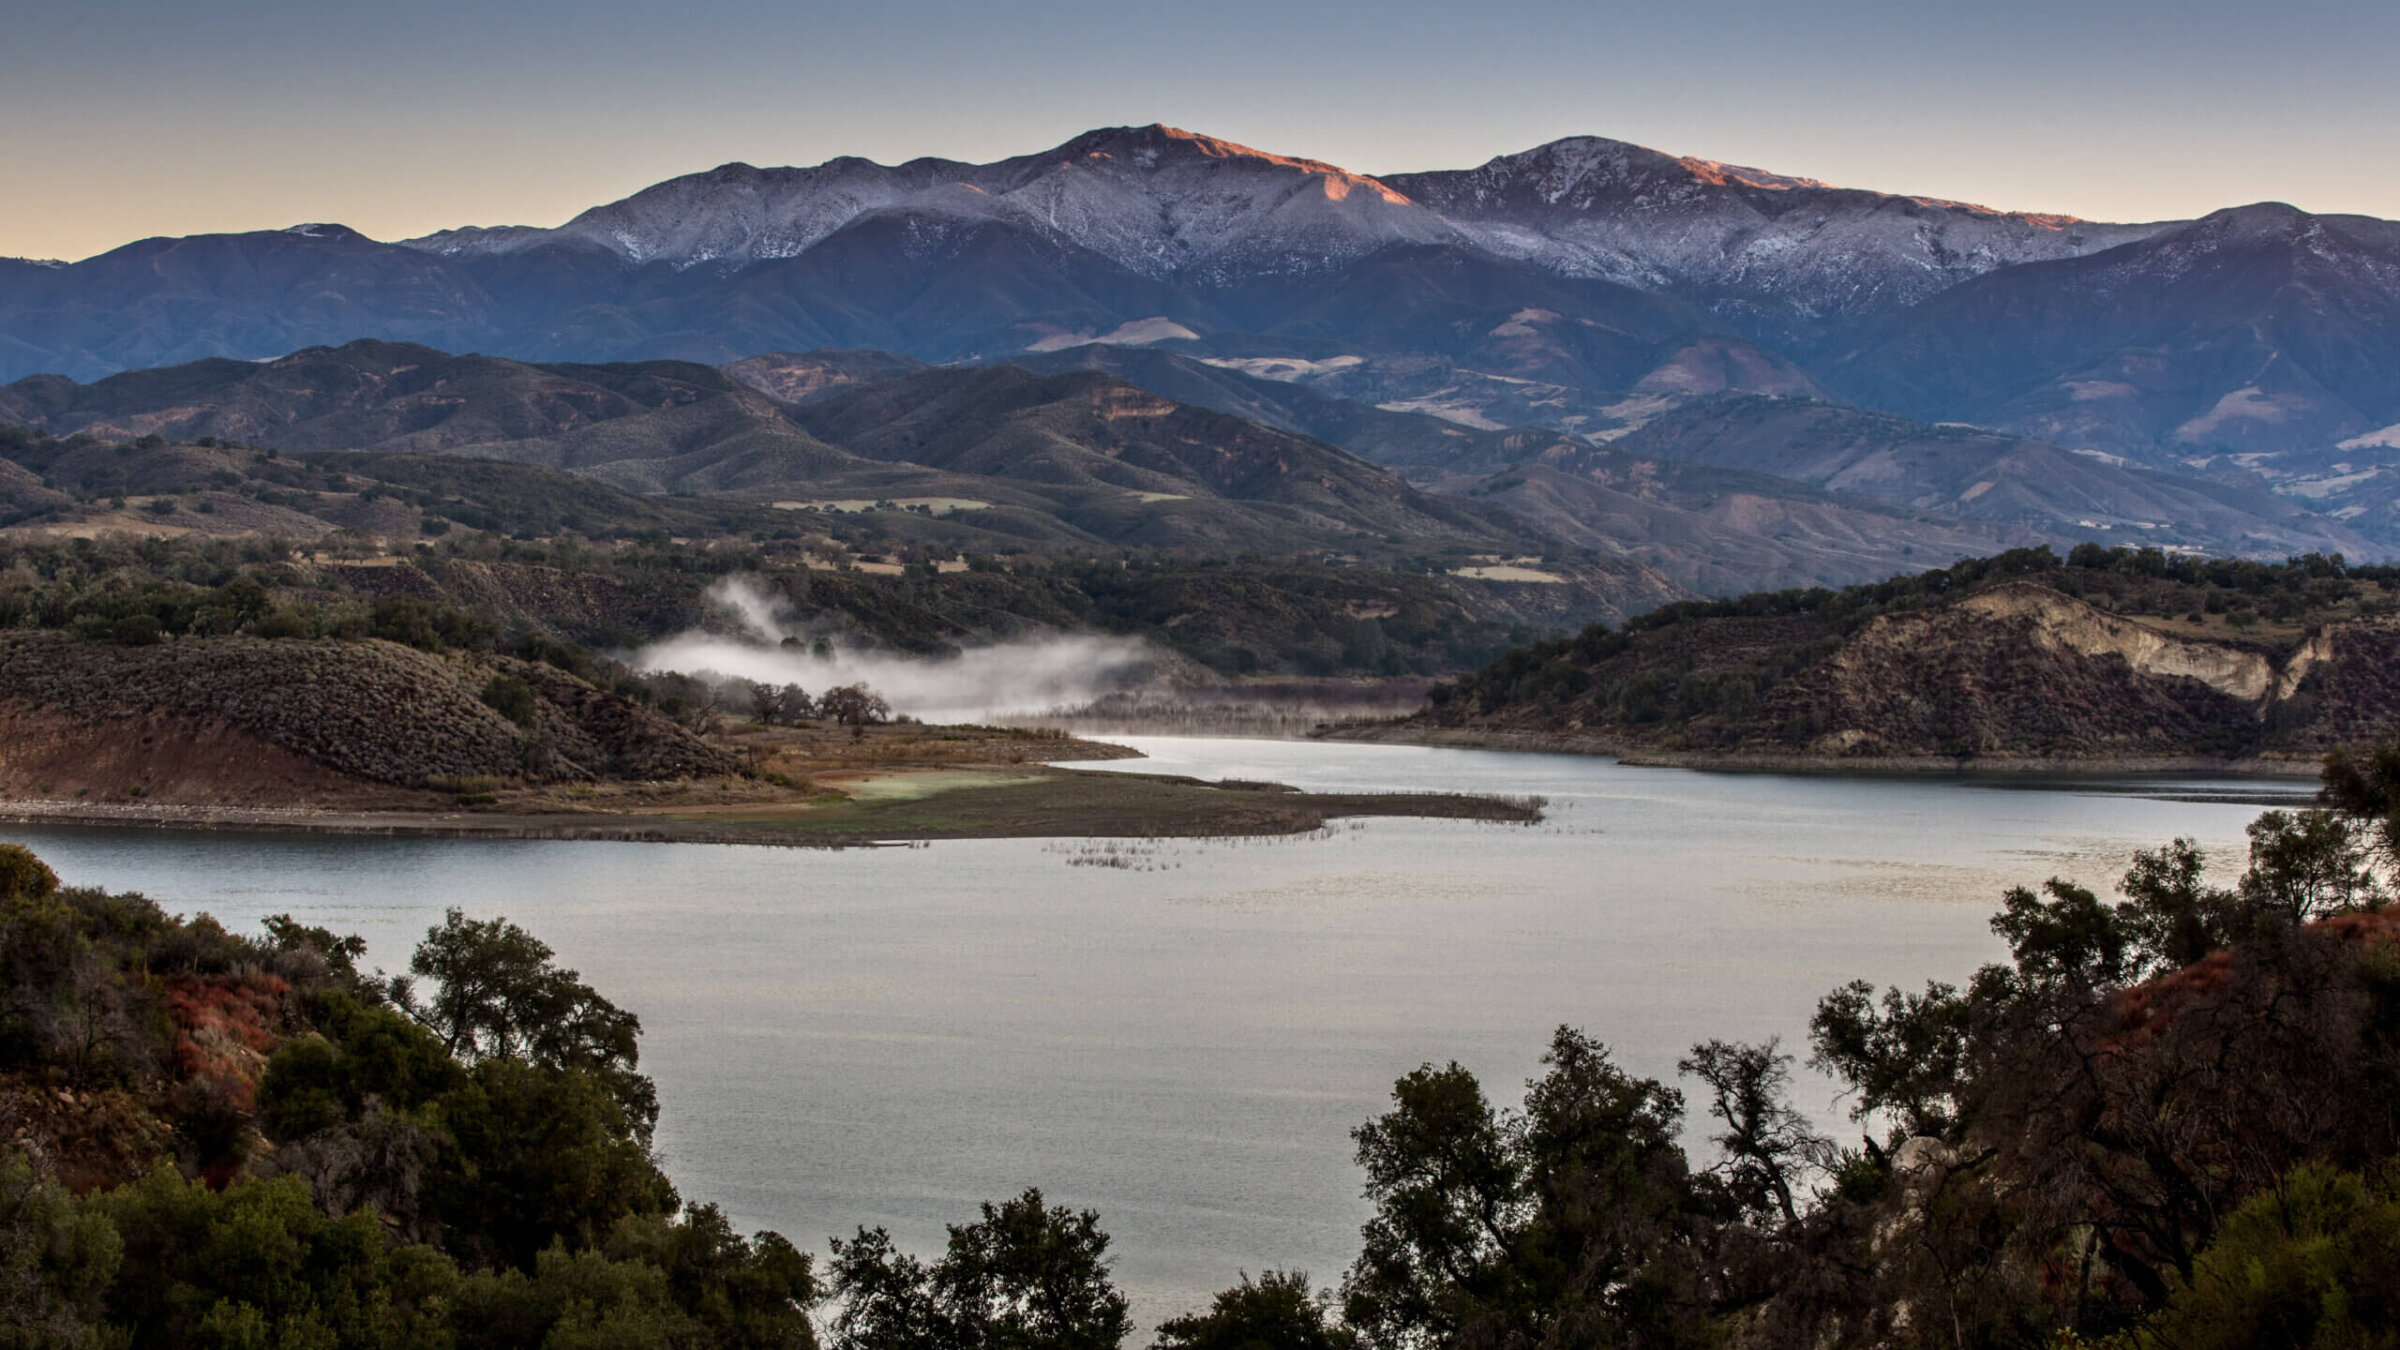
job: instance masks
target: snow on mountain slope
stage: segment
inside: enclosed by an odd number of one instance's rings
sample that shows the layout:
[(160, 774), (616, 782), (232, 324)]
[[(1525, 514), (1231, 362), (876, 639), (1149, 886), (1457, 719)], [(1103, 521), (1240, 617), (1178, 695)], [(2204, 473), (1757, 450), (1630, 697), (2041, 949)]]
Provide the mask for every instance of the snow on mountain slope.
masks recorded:
[(1817, 181), (1663, 153), (1598, 137), (1575, 137), (1493, 160), (1474, 170), (1389, 175), (1384, 181), (1456, 223), (1485, 248), (1563, 272), (1684, 294), (1769, 341), (1807, 341), (1829, 327), (1906, 307), (1967, 279), (2016, 263), (2080, 256), (2157, 233), (2166, 225), (2105, 225), (2065, 216), (2004, 212), (1970, 204), (1838, 188)]
[(2121, 226), (1830, 187), (1811, 180), (1664, 154), (1596, 137), (1569, 138), (1469, 170), (1374, 178), (1155, 124), (1093, 131), (1050, 150), (982, 166), (927, 158), (892, 167), (847, 157), (810, 168), (760, 169), (738, 163), (665, 182), (552, 229), (455, 229), (406, 243), (445, 255), (507, 254), (556, 243), (600, 247), (634, 264), (739, 265), (799, 255), (852, 222), (879, 212), (1007, 223), (1093, 253), (1143, 276), (1214, 285), (1337, 267), (1396, 245), (1449, 245), (1579, 278), (1604, 279), (1699, 300), (1751, 336), (1807, 343), (1829, 328), (1912, 304), (1953, 284), (2012, 263), (2079, 256), (2156, 232), (2158, 226)]
[(1374, 180), (1318, 162), (1275, 155), (1171, 128), (1153, 127), (1092, 132), (1050, 152), (999, 163), (974, 181), (991, 196), (993, 214), (1051, 233), (1147, 276), (1203, 274), (1200, 279), (1230, 281), (1265, 272), (1314, 269), (1340, 264), (1396, 244), (1452, 242), (1456, 233), (1447, 223)]
[(928, 158), (891, 168), (852, 156), (811, 167), (764, 169), (736, 163), (662, 182), (617, 202), (589, 209), (555, 230), (514, 227), (454, 229), (401, 243), (447, 255), (511, 254), (548, 244), (594, 244), (637, 264), (665, 262), (682, 268), (714, 261), (739, 264), (796, 256), (860, 215), (960, 181), (972, 167)]
[(547, 243), (584, 242), (599, 245), (634, 263), (744, 263), (796, 256), (856, 219), (880, 211), (1004, 221), (1093, 252), (1147, 277), (1219, 272), (1228, 280), (1274, 271), (1335, 265), (1393, 244), (1451, 242), (1458, 233), (1445, 222), (1377, 182), (1323, 163), (1281, 156), (1163, 126), (1092, 131), (1052, 150), (980, 166), (924, 158), (892, 168), (849, 157), (811, 168), (759, 169), (739, 163), (662, 183), (622, 201), (589, 210), (557, 230), (452, 230), (405, 243), (446, 254), (515, 252)]

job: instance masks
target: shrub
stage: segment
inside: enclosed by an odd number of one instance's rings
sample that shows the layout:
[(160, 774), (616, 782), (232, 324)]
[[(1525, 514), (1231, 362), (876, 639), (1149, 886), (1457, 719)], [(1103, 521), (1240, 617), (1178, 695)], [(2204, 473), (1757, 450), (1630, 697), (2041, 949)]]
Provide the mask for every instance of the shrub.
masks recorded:
[(492, 677), (480, 695), (483, 702), (520, 727), (530, 727), (536, 718), (539, 702), (538, 696), (528, 682), (517, 676), (503, 674)]

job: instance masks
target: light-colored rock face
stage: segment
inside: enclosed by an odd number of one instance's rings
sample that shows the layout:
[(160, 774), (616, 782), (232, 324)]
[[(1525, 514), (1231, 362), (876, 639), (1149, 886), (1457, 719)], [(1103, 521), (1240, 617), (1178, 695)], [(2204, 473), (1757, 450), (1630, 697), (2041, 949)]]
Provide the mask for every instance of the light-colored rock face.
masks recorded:
[(2191, 678), (2233, 698), (2262, 703), (2278, 688), (2279, 670), (2266, 655), (2213, 644), (2185, 641), (2104, 612), (2071, 597), (2040, 587), (2011, 585), (1960, 602), (1959, 609), (1995, 618), (2031, 620), (2035, 642), (2089, 656), (2119, 655), (2136, 672), (2150, 676)]
[(2311, 638), (2285, 662), (2277, 683), (2276, 696), (2278, 700), (2291, 698), (2311, 671), (2336, 659), (2335, 629), (2329, 629)]

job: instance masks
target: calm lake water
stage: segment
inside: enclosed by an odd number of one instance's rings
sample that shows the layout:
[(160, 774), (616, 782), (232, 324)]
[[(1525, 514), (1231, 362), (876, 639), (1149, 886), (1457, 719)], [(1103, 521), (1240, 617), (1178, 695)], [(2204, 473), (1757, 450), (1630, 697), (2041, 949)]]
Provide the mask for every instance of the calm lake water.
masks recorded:
[[(1605, 1040), (1632, 1071), (1669, 1078), (1686, 1047), (1709, 1036), (1801, 1042), (1815, 999), (1839, 982), (1957, 980), (2002, 950), (1985, 925), (2002, 889), (2062, 874), (2104, 890), (2136, 849), (2188, 834), (2233, 867), (2258, 793), (2305, 799), (2306, 785), (1797, 777), (1626, 768), (1594, 758), (1282, 742), (1127, 738), (1151, 757), (1094, 767), (1278, 780), (1303, 787), (1474, 790), (1546, 795), (1550, 819), (1532, 827), (1398, 820), (1346, 823), (1304, 840), (1208, 842), (973, 841), (843, 852), (726, 846), (309, 838), (0, 827), (77, 883), (142, 891), (180, 912), (207, 911), (239, 930), (281, 911), (367, 937), (371, 961), (395, 970), (446, 905), (520, 921), (645, 1024), (644, 1061), (665, 1103), (658, 1144), (682, 1191), (821, 1253), (826, 1236), (880, 1223), (920, 1251), (982, 1201), (1038, 1184), (1055, 1201), (1097, 1208), (1115, 1241), (1118, 1276), (1145, 1324), (1199, 1304), (1243, 1270), (1296, 1266), (1338, 1280), (1364, 1216), (1347, 1131), (1382, 1108), (1393, 1079), (1425, 1061), (1459, 1060), (1512, 1103), (1555, 1025), (1570, 1022)], [(1804, 1105), (1839, 1123), (1830, 1085), (1804, 1077)]]

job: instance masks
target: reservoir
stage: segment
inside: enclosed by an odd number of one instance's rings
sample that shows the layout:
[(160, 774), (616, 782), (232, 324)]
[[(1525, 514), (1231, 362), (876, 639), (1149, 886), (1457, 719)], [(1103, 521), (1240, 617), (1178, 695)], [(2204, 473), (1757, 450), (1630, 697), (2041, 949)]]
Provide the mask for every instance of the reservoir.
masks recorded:
[[(1630, 1070), (1667, 1079), (1694, 1041), (1778, 1037), (1805, 1062), (1805, 1026), (1818, 997), (1845, 981), (1958, 983), (2005, 951), (1986, 925), (2004, 889), (2062, 875), (2107, 893), (2135, 850), (2189, 835), (2230, 875), (2262, 799), (2304, 805), (2313, 784), (1745, 775), (1625, 767), (1600, 758), (1301, 742), (1125, 738), (1150, 756), (1092, 767), (1277, 781), (1311, 789), (1472, 791), (1542, 795), (1549, 818), (1533, 827), (1377, 818), (1294, 839), (1207, 841), (988, 840), (847, 851), (699, 845), (357, 838), (1, 827), (76, 884), (145, 892), (177, 913), (208, 912), (238, 931), (280, 912), (368, 939), (368, 964), (395, 971), (447, 906), (519, 921), (645, 1026), (642, 1066), (660, 1087), (659, 1151), (686, 1198), (719, 1202), (743, 1228), (773, 1227), (822, 1258), (827, 1237), (878, 1223), (923, 1254), (987, 1200), (1039, 1185), (1053, 1202), (1098, 1209), (1139, 1322), (1195, 1308), (1243, 1271), (1296, 1267), (1337, 1283), (1365, 1216), (1348, 1131), (1384, 1108), (1393, 1079), (1426, 1061), (1466, 1064), (1497, 1103), (1514, 1104), (1555, 1026), (1568, 1022), (1603, 1040)], [(1842, 1139), (1856, 1138), (1830, 1083), (1802, 1070), (1799, 1103)]]

